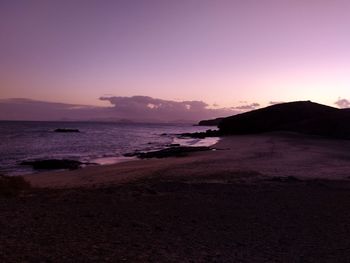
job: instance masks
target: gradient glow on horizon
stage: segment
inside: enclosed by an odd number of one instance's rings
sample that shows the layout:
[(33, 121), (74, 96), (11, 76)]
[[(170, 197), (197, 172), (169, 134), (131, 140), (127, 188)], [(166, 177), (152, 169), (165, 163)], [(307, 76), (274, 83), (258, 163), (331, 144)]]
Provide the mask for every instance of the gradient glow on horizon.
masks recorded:
[(125, 96), (142, 95), (171, 100), (200, 100), (223, 107), (238, 105), (242, 101), (266, 105), (271, 101), (311, 100), (331, 105), (339, 98), (350, 99), (350, 1), (324, 0), (288, 1), (182, 0), (114, 1), (64, 0), (56, 1), (34, 0), (3, 0), (0, 4), (0, 98), (28, 98), (47, 101), (59, 101), (69, 103), (97, 105), (105, 105), (109, 103), (97, 99), (102, 96)]

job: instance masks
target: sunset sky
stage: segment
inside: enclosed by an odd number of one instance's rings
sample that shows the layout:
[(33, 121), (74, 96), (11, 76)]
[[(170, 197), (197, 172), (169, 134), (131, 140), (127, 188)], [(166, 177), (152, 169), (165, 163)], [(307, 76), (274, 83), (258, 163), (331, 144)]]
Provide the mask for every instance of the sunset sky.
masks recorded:
[(139, 95), (173, 101), (202, 101), (220, 108), (256, 103), (265, 106), (271, 101), (311, 100), (330, 105), (339, 99), (350, 99), (350, 1), (324, 0), (296, 0), (292, 1), (248, 0), (137, 0), (114, 1), (64, 0), (2, 0), (0, 6), (0, 99), (13, 98), (27, 98), (35, 100), (78, 104), (108, 106), (110, 100), (100, 100), (99, 97), (127, 97)]

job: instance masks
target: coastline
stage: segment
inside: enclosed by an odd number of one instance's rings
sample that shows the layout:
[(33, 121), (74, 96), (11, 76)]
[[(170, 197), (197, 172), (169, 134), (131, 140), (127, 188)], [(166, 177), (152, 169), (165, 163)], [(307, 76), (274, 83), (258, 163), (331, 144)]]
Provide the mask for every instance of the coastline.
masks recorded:
[[(134, 124), (100, 123), (91, 122), (85, 123), (45, 122), (39, 124), (35, 122), (19, 122), (9, 123), (1, 123), (1, 136), (4, 142), (0, 146), (0, 174), (7, 176), (25, 175), (38, 173), (45, 170), (35, 169), (30, 163), (51, 160), (66, 160), (76, 162), (81, 162), (80, 167), (89, 164), (96, 164), (117, 163), (124, 160), (124, 155), (138, 151), (145, 152), (159, 150), (174, 143), (189, 144), (189, 145), (198, 143), (198, 139), (191, 139), (185, 140), (181, 138), (178, 143), (176, 138), (179, 134), (197, 132), (202, 131), (208, 127), (197, 127), (187, 124)], [(53, 132), (54, 130), (61, 127), (66, 127), (81, 131), (70, 133)], [(61, 169), (69, 168), (62, 164)], [(29, 165), (21, 165), (21, 163), (26, 163)], [(58, 164), (55, 168), (61, 168)]]
[(5, 262), (36, 262), (44, 260), (55, 262), (74, 262), (78, 258), (83, 262), (253, 262), (350, 262), (350, 230), (350, 181), (348, 177), (350, 158), (350, 141), (330, 140), (291, 134), (267, 134), (257, 135), (226, 137), (215, 145), (216, 151), (194, 152), (185, 157), (139, 160), (110, 165), (91, 167), (70, 171), (42, 173), (23, 177), (31, 183), (33, 188), (11, 198), (0, 198), (0, 225), (6, 226), (1, 231), (4, 242), (0, 242), (0, 261)]
[(77, 187), (94, 187), (112, 184), (124, 183), (161, 174), (165, 177), (177, 176), (177, 174), (182, 174), (188, 177), (197, 176), (213, 176), (221, 174), (234, 174), (238, 171), (254, 172), (264, 177), (284, 177), (291, 176), (308, 180), (318, 179), (333, 180), (349, 180), (350, 160), (350, 141), (326, 139), (289, 133), (274, 133), (270, 134), (231, 136), (221, 138), (213, 147), (217, 151), (199, 152), (192, 153), (185, 157), (172, 157), (160, 159), (133, 160), (115, 164), (86, 167), (82, 169), (67, 171), (46, 172), (24, 176), (34, 187), (72, 188)]
[[(4, 242), (0, 242), (0, 261), (5, 262), (37, 262), (43, 260), (57, 262), (74, 262), (78, 258), (83, 262), (244, 262), (350, 262), (350, 230), (350, 180), (343, 173), (348, 171), (350, 141), (328, 140), (290, 134), (269, 134), (264, 135), (224, 137), (216, 146), (217, 151), (195, 152), (186, 157), (140, 160), (111, 165), (92, 167), (71, 171), (55, 172), (26, 176), (33, 188), (13, 198), (0, 198), (0, 225), (6, 226), (1, 231)], [(336, 169), (333, 173), (329, 175), (329, 169)]]

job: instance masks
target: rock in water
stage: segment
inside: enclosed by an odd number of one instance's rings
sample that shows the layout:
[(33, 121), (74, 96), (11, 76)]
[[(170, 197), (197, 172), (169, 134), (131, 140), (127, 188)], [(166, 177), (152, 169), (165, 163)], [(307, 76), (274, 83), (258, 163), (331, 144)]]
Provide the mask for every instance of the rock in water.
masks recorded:
[(210, 129), (204, 132), (185, 133), (180, 134), (180, 138), (194, 138), (203, 139), (209, 137), (220, 137), (222, 134), (217, 130), (212, 130)]
[(63, 128), (57, 128), (59, 129), (55, 129), (54, 132), (63, 133), (69, 133), (80, 132), (79, 129), (75, 129)]
[(61, 159), (63, 160), (57, 159), (48, 159), (46, 160), (42, 160), (24, 161), (19, 164), (24, 165), (29, 165), (33, 167), (34, 169), (39, 170), (48, 170), (67, 169), (72, 170), (80, 168), (83, 163), (79, 161), (66, 159)]
[(202, 151), (207, 151), (212, 149), (209, 147), (201, 146), (203, 147), (178, 146), (180, 147), (174, 147), (163, 149), (158, 151), (144, 152), (138, 152), (126, 154), (123, 156), (135, 156), (142, 159), (151, 158), (157, 158), (176, 157), (180, 157), (185, 156), (189, 153), (191, 152)]

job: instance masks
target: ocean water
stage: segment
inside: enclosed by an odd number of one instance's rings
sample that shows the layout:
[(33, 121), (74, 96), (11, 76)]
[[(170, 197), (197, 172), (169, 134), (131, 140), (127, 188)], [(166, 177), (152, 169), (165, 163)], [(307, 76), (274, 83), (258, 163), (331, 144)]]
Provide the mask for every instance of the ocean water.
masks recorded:
[[(21, 161), (28, 160), (47, 159), (51, 158), (60, 159), (72, 159), (87, 162), (93, 162), (101, 164), (109, 164), (119, 162), (130, 159), (122, 156), (123, 154), (133, 152), (137, 150), (142, 151), (150, 151), (164, 148), (168, 145), (174, 143), (197, 146), (214, 144), (217, 140), (216, 138), (208, 138), (203, 140), (190, 138), (184, 139), (180, 139), (177, 135), (181, 133), (204, 131), (213, 127), (197, 126), (182, 124), (131, 124), (109, 123), (85, 122), (30, 122), (0, 121), (0, 174), (10, 175), (29, 174), (37, 172), (28, 166), (19, 165)], [(79, 129), (80, 133), (58, 133), (53, 131), (58, 128), (70, 128)]]

